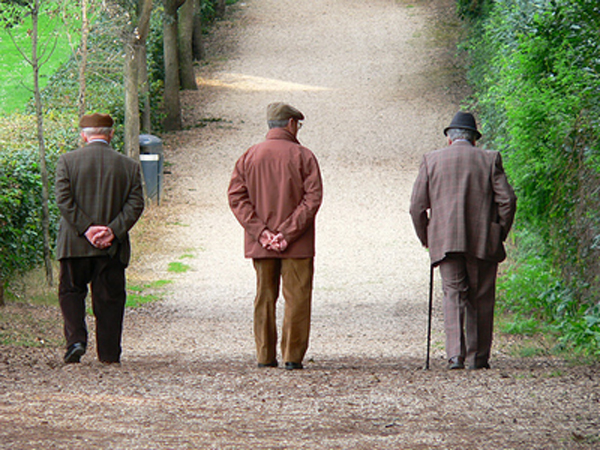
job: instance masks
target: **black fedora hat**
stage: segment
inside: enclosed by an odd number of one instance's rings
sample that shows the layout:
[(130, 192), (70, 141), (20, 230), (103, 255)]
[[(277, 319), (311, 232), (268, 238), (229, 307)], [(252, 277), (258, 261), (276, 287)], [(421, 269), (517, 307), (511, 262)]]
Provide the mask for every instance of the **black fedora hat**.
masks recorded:
[(472, 113), (465, 112), (460, 111), (455, 114), (449, 126), (444, 129), (444, 135), (447, 135), (448, 130), (454, 128), (470, 130), (474, 132), (476, 136), (474, 137), (479, 140), (482, 136), (480, 132), (478, 131), (476, 121)]

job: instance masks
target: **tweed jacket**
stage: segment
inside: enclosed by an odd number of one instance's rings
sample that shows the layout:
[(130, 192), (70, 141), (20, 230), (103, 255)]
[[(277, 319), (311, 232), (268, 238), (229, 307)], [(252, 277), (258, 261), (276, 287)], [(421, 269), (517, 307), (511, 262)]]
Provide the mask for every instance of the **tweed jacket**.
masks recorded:
[[(252, 147), (243, 154), (235, 164), (228, 191), (229, 203), (233, 213), (245, 230), (245, 257), (250, 258), (306, 258), (313, 257), (315, 253), (315, 218), (322, 201), (322, 182), (319, 166), (315, 155), (308, 149), (302, 146), (290, 132), (281, 127), (269, 130), (265, 141)], [(282, 253), (264, 249), (258, 241), (261, 234), (266, 228), (277, 233), (282, 233), (290, 246)]]
[[(140, 217), (144, 207), (144, 200), (139, 163), (117, 152), (104, 142), (96, 141), (74, 151), (61, 155), (56, 168), (55, 192), (57, 204), (62, 216), (60, 221), (57, 242), (57, 259), (76, 257), (91, 257), (108, 255), (119, 258), (126, 267), (130, 258), (131, 250), (128, 232)], [(115, 242), (106, 250), (97, 249), (89, 243), (83, 233), (92, 225), (102, 225), (109, 226), (115, 235)]]
[(506, 238), (513, 222), (516, 209), (516, 196), (506, 177), (503, 167), (500, 152), (482, 150), (465, 141), (455, 141), (451, 146), (424, 155), (412, 193), (410, 207), (410, 212), (417, 235), (423, 245), (429, 248), (432, 265), (438, 263), (449, 253), (466, 253), (479, 259), (495, 262), (501, 262), (506, 256), (503, 242)]

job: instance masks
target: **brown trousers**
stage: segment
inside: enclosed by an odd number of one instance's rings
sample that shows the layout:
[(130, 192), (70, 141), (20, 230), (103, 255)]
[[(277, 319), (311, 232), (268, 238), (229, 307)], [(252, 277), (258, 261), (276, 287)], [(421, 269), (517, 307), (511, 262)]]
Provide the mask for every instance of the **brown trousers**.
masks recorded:
[(310, 328), (313, 272), (314, 274), (313, 257), (304, 259), (254, 259), (253, 261), (257, 276), (257, 291), (254, 306), (254, 331), (258, 363), (268, 364), (276, 361), (277, 328), (276, 321), (276, 303), (279, 296), (280, 278), (282, 282), (282, 288), (285, 305), (282, 329), (281, 349), (284, 362), (301, 363), (308, 348)]
[(67, 347), (77, 342), (87, 345), (86, 308), (85, 301), (88, 291), (88, 284), (91, 284), (92, 300), (92, 307), (96, 320), (96, 337), (98, 357), (101, 362), (119, 362), (121, 351), (121, 340), (126, 294), (125, 266), (118, 260), (107, 257), (82, 257), (80, 258), (67, 258), (60, 260), (59, 300), (64, 322), (64, 331)]
[(465, 254), (449, 254), (439, 265), (442, 278), (444, 295), (443, 299), (444, 321), (446, 337), (446, 350), (448, 359), (459, 356), (470, 365), (488, 363), (492, 343), (495, 296), (495, 284), (497, 272), (497, 263), (481, 260)]

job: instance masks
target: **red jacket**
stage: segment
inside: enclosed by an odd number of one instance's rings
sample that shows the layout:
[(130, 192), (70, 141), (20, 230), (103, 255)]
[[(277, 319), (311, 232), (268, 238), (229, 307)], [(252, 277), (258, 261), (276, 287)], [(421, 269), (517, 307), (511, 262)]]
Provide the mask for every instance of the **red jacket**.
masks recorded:
[[(322, 201), (322, 183), (319, 166), (315, 155), (308, 149), (302, 146), (290, 132), (282, 128), (274, 128), (269, 131), (265, 141), (252, 147), (244, 153), (236, 163), (228, 190), (229, 204), (234, 214), (245, 230), (245, 257), (250, 258), (304, 258), (313, 257), (315, 253), (315, 218)], [(277, 233), (282, 233), (290, 246), (282, 253), (264, 249), (257, 240), (265, 228)]]

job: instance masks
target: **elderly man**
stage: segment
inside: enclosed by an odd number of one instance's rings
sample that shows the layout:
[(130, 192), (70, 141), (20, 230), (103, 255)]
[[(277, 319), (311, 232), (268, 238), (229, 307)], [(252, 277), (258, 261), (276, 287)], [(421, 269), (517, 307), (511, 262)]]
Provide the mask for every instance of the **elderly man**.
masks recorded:
[(65, 363), (78, 363), (87, 346), (87, 336), (85, 299), (91, 282), (93, 312), (96, 318), (96, 336), (98, 359), (104, 363), (116, 363), (120, 362), (122, 326), (126, 299), (125, 282), (125, 270), (130, 258), (130, 243), (128, 233), (140, 216), (144, 207), (144, 202), (139, 163), (113, 150), (109, 145), (113, 135), (113, 119), (108, 115), (98, 113), (84, 116), (80, 119), (81, 134), (86, 146), (60, 156), (56, 170), (55, 194), (61, 217), (57, 241), (57, 258), (60, 262), (59, 301), (63, 316), (67, 351), (64, 357)]
[(429, 249), (432, 265), (439, 265), (443, 283), (443, 303), (448, 369), (463, 369), (467, 363), (469, 369), (488, 369), (492, 340), (497, 266), (505, 257), (504, 242), (512, 225), (516, 209), (516, 198), (503, 170), (500, 153), (493, 151), (484, 151), (474, 145), (481, 136), (472, 113), (458, 112), (444, 132), (448, 139), (448, 147), (424, 155), (411, 197), (410, 212), (416, 232), (422, 244)]
[(285, 300), (285, 309), (282, 331), (281, 347), (285, 368), (291, 370), (303, 368), (302, 362), (308, 347), (309, 340), (313, 271), (313, 260), (315, 252), (315, 217), (322, 201), (322, 181), (316, 157), (310, 150), (302, 146), (296, 138), (304, 116), (298, 109), (283, 103), (272, 103), (267, 108), (268, 133), (265, 141), (252, 147), (241, 156), (235, 165), (228, 191), (229, 203), (234, 214), (245, 230), (245, 257), (253, 259), (257, 277), (257, 292), (254, 304), (254, 330), (257, 353), (258, 367), (277, 367), (276, 349), (277, 337), (275, 306), (279, 295), (280, 279)]

